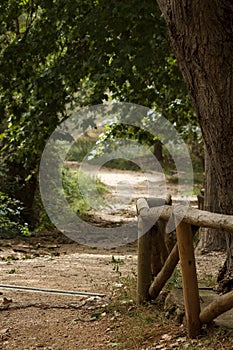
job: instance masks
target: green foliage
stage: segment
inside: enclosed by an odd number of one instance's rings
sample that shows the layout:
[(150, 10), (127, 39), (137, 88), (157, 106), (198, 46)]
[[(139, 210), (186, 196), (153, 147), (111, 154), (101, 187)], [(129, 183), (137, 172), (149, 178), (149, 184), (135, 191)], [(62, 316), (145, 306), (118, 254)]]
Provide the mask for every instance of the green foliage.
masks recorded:
[[(158, 141), (158, 137), (149, 132), (145, 129), (143, 129), (135, 125), (123, 124), (119, 121), (118, 122), (107, 125), (104, 132), (100, 134), (95, 146), (91, 151), (88, 158), (93, 159), (98, 156), (106, 152), (110, 152), (116, 149), (121, 141), (121, 139), (130, 140), (138, 142), (148, 148), (148, 154), (149, 152), (149, 147), (153, 146)], [(121, 169), (136, 170), (140, 168), (135, 164), (126, 159), (121, 159), (119, 158), (108, 161), (105, 165), (109, 167)], [(132, 156), (136, 156), (133, 153)], [(144, 153), (141, 155), (145, 155)]]
[[(91, 209), (89, 204), (85, 199), (85, 194), (88, 194), (88, 191), (94, 191), (98, 196), (97, 200), (95, 204), (97, 206), (103, 203), (104, 199), (104, 194), (108, 193), (107, 189), (101, 182), (98, 178), (94, 178), (89, 176), (85, 174), (80, 170), (75, 171), (70, 169), (69, 167), (64, 167), (62, 170), (62, 182), (64, 194), (69, 204), (73, 210), (76, 214), (86, 220), (86, 213)], [(36, 231), (46, 230), (50, 230), (54, 229), (54, 227), (42, 205), (40, 195), (38, 191), (36, 194), (36, 203), (37, 211), (38, 223), (36, 227)]]
[[(92, 86), (88, 82), (87, 74), (84, 63), (88, 54), (88, 45), (83, 39), (83, 20), (93, 6), (92, 2), (85, 1), (49, 1), (39, 0), (35, 2), (13, 0), (2, 0), (0, 7), (0, 19), (1, 23), (0, 36), (0, 96), (0, 137), (1, 159), (4, 163), (4, 167), (8, 170), (4, 177), (4, 191), (16, 198), (21, 200), (26, 208), (31, 211), (35, 191), (40, 158), (47, 139), (57, 126), (61, 122), (68, 116), (67, 108), (88, 103), (88, 90)], [(21, 190), (17, 190), (16, 186), (12, 185), (18, 177)], [(30, 186), (29, 181), (34, 182), (34, 186)], [(24, 193), (28, 194), (26, 199)]]
[[(2, 0), (0, 6), (0, 121), (0, 136), (1, 158), (4, 162), (4, 166), (8, 169), (6, 185), (4, 191), (23, 202), (24, 207), (31, 209), (35, 191), (40, 158), (47, 139), (60, 122), (66, 119), (74, 108), (92, 104), (100, 103), (104, 100), (113, 98), (123, 101), (128, 101), (153, 107), (178, 126), (195, 124), (195, 120), (183, 81), (167, 40), (164, 20), (155, 1), (126, 0), (117, 2), (102, 0), (97, 1), (49, 0), (26, 1), (10, 0)], [(19, 177), (21, 191), (17, 191), (15, 186), (9, 186)], [(31, 194), (31, 198), (25, 198), (24, 193)]]
[(10, 198), (7, 194), (0, 192), (0, 237), (9, 237), (18, 234), (26, 235), (30, 235), (30, 233), (27, 222), (21, 223), (22, 220), (21, 215), (23, 208), (22, 203), (19, 201), (15, 199)]
[(106, 126), (105, 130), (99, 137), (97, 143), (96, 141), (97, 149), (95, 148), (93, 152), (99, 153), (103, 150), (107, 151), (106, 150), (113, 145), (112, 141), (116, 142), (116, 138), (121, 139), (121, 138), (126, 139), (135, 140), (139, 142), (148, 146), (152, 145), (156, 142), (157, 138), (157, 137), (153, 135), (146, 130), (144, 130), (137, 126), (133, 125), (129, 125), (123, 124), (120, 122), (116, 123), (113, 123), (109, 125)]
[(96, 142), (95, 140), (90, 140), (83, 138), (79, 138), (72, 146), (67, 156), (67, 159), (71, 161), (74, 161), (81, 162), (87, 155), (92, 149), (95, 146)]
[(101, 182), (98, 178), (94, 178), (89, 176), (85, 174), (80, 170), (76, 172), (70, 170), (69, 168), (65, 167), (63, 170), (63, 188), (65, 193), (65, 197), (66, 197), (73, 210), (81, 216), (85, 216), (85, 212), (91, 209), (90, 205), (85, 199), (89, 192), (96, 191), (97, 197), (94, 204), (97, 206), (101, 204), (104, 200), (102, 196), (108, 192), (105, 186)]
[(67, 104), (71, 106), (102, 102), (103, 98), (108, 99), (107, 91), (117, 98), (149, 106), (153, 105), (178, 124), (184, 124), (184, 117), (189, 124), (192, 114), (183, 83), (170, 49), (166, 36), (165, 24), (155, 1), (130, 1), (114, 3), (101, 0), (97, 2), (85, 1), (52, 1), (22, 2), (5, 0), (2, 4), (1, 19), (3, 24), (1, 35), (2, 43), (0, 49), (1, 56), (0, 85), (1, 100), (0, 111), (4, 120), (2, 137), (3, 149), (7, 158), (23, 164), (31, 169), (31, 163), (35, 168), (47, 138), (57, 125), (67, 117)]
[(110, 261), (110, 264), (113, 264), (114, 266), (113, 270), (117, 273), (119, 273), (121, 275), (120, 269), (120, 265), (124, 264), (124, 260), (119, 258), (115, 258), (115, 257), (113, 254), (112, 257)]
[(115, 258), (115, 257), (113, 254), (112, 257), (110, 261), (111, 264), (124, 264), (124, 260), (119, 258)]
[(91, 51), (88, 59), (90, 76), (95, 85), (95, 91), (94, 100), (107, 87), (112, 98), (128, 101), (150, 107), (153, 106), (167, 118), (178, 126), (192, 123), (196, 121), (186, 89), (181, 75), (167, 39), (165, 22), (156, 2), (152, 0), (115, 2), (101, 0), (90, 15), (92, 19), (87, 30), (94, 51)]

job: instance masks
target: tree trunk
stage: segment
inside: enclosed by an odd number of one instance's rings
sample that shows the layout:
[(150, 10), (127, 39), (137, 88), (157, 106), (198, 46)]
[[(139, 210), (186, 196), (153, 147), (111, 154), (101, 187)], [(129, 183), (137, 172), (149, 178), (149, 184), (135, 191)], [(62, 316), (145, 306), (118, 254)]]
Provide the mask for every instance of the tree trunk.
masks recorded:
[[(205, 180), (204, 203), (204, 210), (216, 213), (220, 213), (221, 212), (219, 203), (218, 198), (216, 180), (216, 173), (212, 165), (208, 156), (207, 152), (205, 150)], [(199, 230), (200, 240), (197, 247), (196, 252), (200, 254), (204, 254), (213, 251), (226, 251), (226, 239), (225, 232), (211, 228), (203, 228)]]
[[(232, 144), (233, 126), (233, 112), (232, 108), (233, 94), (233, 62), (232, 58), (233, 46), (233, 6), (231, 0), (207, 0), (203, 1), (169, 0), (157, 0), (164, 15), (172, 45), (196, 112), (202, 132), (208, 156), (216, 174), (216, 189), (221, 213), (233, 215), (233, 148)], [(227, 247), (227, 257), (225, 267), (220, 282), (224, 291), (231, 290), (233, 283), (233, 241), (232, 234), (226, 233)]]
[(160, 140), (156, 140), (156, 141), (153, 147), (153, 153), (154, 155), (158, 161), (162, 161), (163, 159), (163, 155), (162, 144)]

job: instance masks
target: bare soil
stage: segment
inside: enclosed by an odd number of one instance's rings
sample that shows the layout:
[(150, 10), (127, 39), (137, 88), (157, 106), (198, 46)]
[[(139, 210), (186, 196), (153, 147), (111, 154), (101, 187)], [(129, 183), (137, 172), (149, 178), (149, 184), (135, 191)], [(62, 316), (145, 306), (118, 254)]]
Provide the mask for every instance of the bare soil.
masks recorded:
[[(134, 244), (109, 251), (101, 250), (94, 250), (74, 243), (64, 236), (58, 233), (45, 233), (35, 234), (29, 238), (19, 239), (13, 241), (5, 240), (1, 241), (0, 263), (1, 267), (1, 284), (81, 292), (100, 293), (106, 295), (102, 297), (86, 296), (72, 296), (44, 293), (37, 293), (14, 290), (7, 290), (1, 287), (2, 295), (0, 330), (0, 348), (6, 350), (24, 350), (45, 349), (67, 350), (111, 349), (117, 343), (118, 335), (128, 326), (124, 322), (124, 317), (117, 310), (109, 312), (106, 306), (111, 304), (118, 289), (123, 287), (124, 281), (135, 275), (137, 267), (136, 245)], [(208, 256), (198, 257), (197, 262), (197, 267), (200, 278), (207, 270), (210, 277), (217, 271), (224, 259), (224, 255), (219, 253), (213, 253)], [(168, 349), (167, 344), (185, 334), (183, 328), (177, 333), (178, 326), (172, 328), (172, 335), (170, 332), (172, 323), (164, 329), (157, 343), (164, 345), (159, 349)], [(163, 339), (163, 335), (169, 333), (168, 341), (160, 343)], [(144, 349), (146, 347), (133, 345), (130, 349)], [(147, 349), (149, 345), (147, 340)]]
[[(136, 269), (135, 248), (124, 249), (124, 256), (121, 251), (95, 251), (72, 242), (64, 236), (58, 233), (39, 233), (27, 239), (11, 241), (1, 240), (0, 262), (1, 268), (1, 284), (81, 292), (100, 293), (107, 296), (101, 297), (56, 295), (47, 293), (35, 293), (22, 291), (1, 289), (2, 295), (0, 330), (0, 349), (7, 349), (23, 350), (41, 349), (106, 349), (114, 331), (114, 322), (105, 317), (95, 317), (111, 297), (114, 289), (120, 285), (119, 279), (128, 274), (132, 269)], [(115, 259), (120, 259), (120, 275)], [(9, 302), (7, 305), (6, 298)]]
[[(196, 348), (211, 349), (211, 347), (199, 347), (200, 343), (192, 343), (186, 338), (184, 327), (169, 320), (158, 318), (151, 321), (150, 327), (151, 331), (146, 339), (138, 341), (138, 336), (131, 334), (130, 323), (136, 312), (136, 307), (133, 300), (122, 301), (125, 311), (115, 303), (114, 298), (120, 294), (124, 295), (127, 282), (135, 277), (137, 269), (136, 242), (124, 246), (109, 250), (86, 247), (72, 241), (61, 233), (55, 231), (35, 233), (31, 236), (12, 240), (2, 239), (0, 245), (1, 285), (8, 285), (34, 287), (39, 288), (91, 293), (104, 294), (104, 296), (74, 296), (14, 290), (0, 288), (2, 302), (0, 306), (0, 349), (7, 350), (33, 350), (37, 349), (50, 350), (104, 350), (113, 348), (120, 349), (137, 349), (141, 350), (166, 349), (192, 349)], [(207, 274), (212, 278), (217, 272), (224, 260), (224, 254), (218, 253), (197, 257), (197, 269), (200, 277)], [(232, 349), (231, 344), (225, 334), (219, 335), (219, 346), (214, 349)], [(121, 345), (120, 339), (126, 338), (132, 336), (131, 345)], [(154, 315), (160, 314), (155, 308)], [(143, 329), (140, 323), (137, 330)], [(159, 311), (161, 306), (157, 305)]]

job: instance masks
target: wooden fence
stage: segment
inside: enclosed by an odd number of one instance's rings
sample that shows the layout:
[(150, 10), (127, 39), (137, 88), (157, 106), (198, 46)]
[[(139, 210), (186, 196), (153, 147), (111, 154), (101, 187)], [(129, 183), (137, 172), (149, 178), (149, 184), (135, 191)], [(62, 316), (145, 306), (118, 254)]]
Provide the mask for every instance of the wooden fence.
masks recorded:
[[(138, 270), (137, 293), (137, 303), (141, 304), (151, 299), (155, 299), (171, 276), (180, 259), (186, 321), (188, 334), (192, 338), (197, 337), (200, 333), (202, 324), (208, 324), (215, 318), (233, 307), (233, 291), (219, 297), (201, 311), (195, 260), (193, 241), (193, 237), (199, 227), (206, 227), (224, 230), (233, 233), (233, 216), (218, 214), (180, 205), (175, 207), (171, 206), (171, 196), (165, 200), (159, 199), (147, 199), (142, 198), (137, 200), (138, 222)], [(166, 233), (166, 227), (168, 223), (174, 226), (176, 233), (177, 242), (170, 246), (165, 242), (169, 240), (167, 236), (173, 233)]]

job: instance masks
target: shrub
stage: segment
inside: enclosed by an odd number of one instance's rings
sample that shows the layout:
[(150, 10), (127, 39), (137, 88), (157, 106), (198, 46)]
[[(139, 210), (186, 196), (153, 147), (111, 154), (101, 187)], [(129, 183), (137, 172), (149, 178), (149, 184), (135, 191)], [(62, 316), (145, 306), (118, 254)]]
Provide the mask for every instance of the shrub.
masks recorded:
[(21, 214), (23, 209), (22, 203), (18, 200), (12, 198), (8, 195), (6, 193), (0, 192), (0, 236), (1, 238), (6, 237), (10, 237), (16, 235), (16, 234), (29, 235), (29, 231), (28, 224), (26, 223), (22, 223), (21, 220)]
[(68, 168), (63, 168), (63, 187), (65, 195), (73, 210), (82, 216), (87, 210), (91, 209), (90, 204), (86, 200), (90, 196), (93, 207), (98, 207), (104, 203), (104, 199), (103, 195), (107, 193), (108, 191), (106, 187), (98, 178), (94, 178), (86, 174), (82, 171), (80, 169), (76, 172), (72, 171)]

